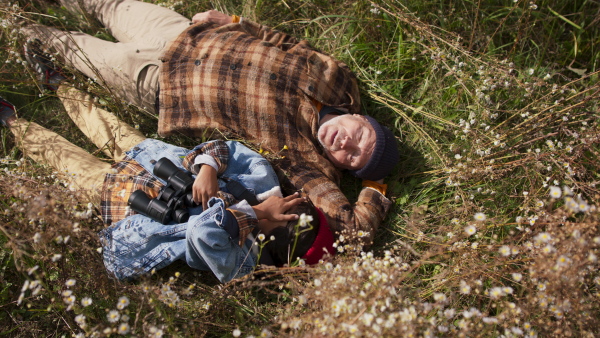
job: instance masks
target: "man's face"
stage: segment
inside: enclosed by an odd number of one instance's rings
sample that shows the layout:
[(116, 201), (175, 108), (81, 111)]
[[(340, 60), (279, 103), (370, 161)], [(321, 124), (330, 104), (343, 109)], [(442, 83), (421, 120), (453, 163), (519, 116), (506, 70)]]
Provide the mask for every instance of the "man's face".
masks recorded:
[(350, 115), (346, 114), (333, 117), (320, 125), (317, 136), (319, 141), (325, 150), (326, 155), (335, 166), (342, 169), (357, 170), (365, 166), (371, 157), (376, 144), (376, 137), (374, 129), (364, 116), (358, 114)]

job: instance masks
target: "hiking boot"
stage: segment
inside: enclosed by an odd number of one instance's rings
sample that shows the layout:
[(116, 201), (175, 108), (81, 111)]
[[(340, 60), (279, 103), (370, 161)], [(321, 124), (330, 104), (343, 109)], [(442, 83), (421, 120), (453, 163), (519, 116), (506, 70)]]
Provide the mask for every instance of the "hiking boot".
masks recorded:
[(16, 117), (15, 110), (14, 106), (12, 104), (1, 97), (0, 98), (0, 124), (4, 126), (4, 127), (8, 127), (8, 122), (7, 124), (8, 119), (12, 117)]
[(27, 42), (24, 48), (26, 60), (27, 60), (31, 67), (33, 67), (38, 74), (38, 79), (43, 87), (52, 91), (56, 91), (61, 82), (65, 79), (61, 72), (61, 68), (56, 66), (52, 60), (51, 56), (42, 49), (42, 42), (38, 39), (32, 39)]

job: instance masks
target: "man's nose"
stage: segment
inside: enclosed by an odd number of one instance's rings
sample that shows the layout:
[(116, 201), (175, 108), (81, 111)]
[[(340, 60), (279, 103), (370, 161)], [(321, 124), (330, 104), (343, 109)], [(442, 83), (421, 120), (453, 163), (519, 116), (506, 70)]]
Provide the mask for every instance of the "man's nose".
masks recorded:
[(343, 149), (355, 148), (354, 147), (354, 143), (353, 139), (347, 136), (345, 136), (342, 140), (340, 144), (340, 148)]

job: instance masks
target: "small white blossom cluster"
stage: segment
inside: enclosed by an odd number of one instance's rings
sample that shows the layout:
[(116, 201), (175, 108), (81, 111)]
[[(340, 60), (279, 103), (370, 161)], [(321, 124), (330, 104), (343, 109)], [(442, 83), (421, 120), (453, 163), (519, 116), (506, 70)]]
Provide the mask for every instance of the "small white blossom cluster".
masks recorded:
[(375, 4), (371, 3), (371, 7), (370, 12), (375, 15), (377, 15), (381, 14), (381, 12), (379, 8), (377, 8)]
[(26, 296), (26, 293), (29, 292), (31, 297), (37, 297), (43, 290), (43, 286), (41, 285), (41, 281), (37, 279), (36, 280), (32, 280), (26, 279), (21, 289), (21, 291), (17, 300), (17, 305), (21, 305)]
[[(436, 265), (436, 278), (418, 287), (403, 285), (415, 274), (426, 265), (413, 260), (406, 264), (400, 247), (385, 251), (379, 257), (372, 252), (364, 252), (357, 258), (341, 263), (328, 262), (318, 267), (310, 287), (300, 292), (308, 301), (305, 306), (317, 306), (303, 315), (298, 313), (282, 321), (282, 328), (310, 335), (338, 335), (387, 336), (404, 335), (408, 332), (415, 336), (454, 335), (460, 332), (476, 335), (518, 336), (537, 337), (540, 330), (546, 332), (547, 328), (542, 326), (535, 328), (530, 323), (538, 312), (545, 313), (555, 319), (563, 319), (570, 315), (575, 323), (586, 315), (573, 311), (575, 301), (569, 292), (565, 293), (560, 290), (578, 290), (579, 283), (591, 283), (597, 267), (600, 235), (590, 219), (582, 229), (579, 223), (569, 223), (570, 229), (563, 224), (563, 207), (548, 211), (530, 231), (510, 233), (520, 240), (509, 237), (503, 240), (488, 230), (476, 231), (483, 223), (467, 224), (462, 236), (446, 231), (438, 237), (428, 235), (413, 239), (414, 243), (430, 242), (435, 238), (440, 238), (445, 251), (457, 259), (452, 266)], [(478, 307), (468, 306), (460, 300), (467, 295), (471, 298)], [(449, 227), (460, 227), (461, 219), (452, 218)], [(586, 302), (582, 307), (585, 313), (593, 310)], [(594, 279), (595, 288), (600, 289), (600, 276)], [(476, 234), (477, 242), (465, 241)], [(454, 242), (449, 247), (446, 238)], [(433, 255), (426, 260), (434, 262)], [(597, 214), (588, 213), (591, 218)]]
[(172, 281), (165, 283), (161, 286), (160, 290), (159, 299), (170, 307), (174, 307), (180, 302), (180, 298), (178, 293), (172, 289)]

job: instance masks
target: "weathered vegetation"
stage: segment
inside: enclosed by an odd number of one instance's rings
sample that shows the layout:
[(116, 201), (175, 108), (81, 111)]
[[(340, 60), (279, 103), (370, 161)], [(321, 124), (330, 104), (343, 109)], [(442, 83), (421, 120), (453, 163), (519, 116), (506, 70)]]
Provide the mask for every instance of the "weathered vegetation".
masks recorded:
[[(77, 199), (77, 192), (70, 190), (66, 175), (38, 165), (22, 155), (8, 129), (0, 129), (0, 333), (11, 336), (107, 336), (113, 334), (148, 336), (247, 335), (334, 336), (599, 336), (600, 325), (598, 256), (600, 237), (597, 203), (599, 199), (599, 114), (600, 4), (590, 0), (404, 1), (225, 1), (188, 3), (154, 0), (187, 16), (212, 8), (256, 20), (310, 41), (319, 48), (345, 61), (360, 79), (364, 110), (394, 129), (403, 155), (396, 172), (386, 180), (394, 206), (368, 252), (354, 247), (341, 238), (336, 245), (340, 253), (334, 261), (311, 267), (298, 266), (275, 270), (259, 270), (254, 276), (222, 286), (207, 273), (194, 271), (180, 264), (133, 283), (116, 282), (104, 271), (96, 232), (103, 226), (94, 209)], [(39, 88), (21, 53), (24, 40), (19, 27), (35, 21), (70, 30), (79, 30), (111, 41), (112, 37), (94, 19), (73, 15), (52, 1), (4, 1), (0, 3), (1, 29), (0, 95), (16, 104), (20, 116), (51, 128), (77, 144), (102, 157), (69, 120), (57, 98)], [(98, 103), (152, 137), (156, 137), (156, 117), (127, 103), (106, 90), (101, 79), (88, 79), (68, 68), (72, 84), (95, 95)], [(361, 184), (349, 176), (342, 182), (349, 197), (358, 193)], [(180, 136), (167, 140), (192, 147), (199, 141)]]

